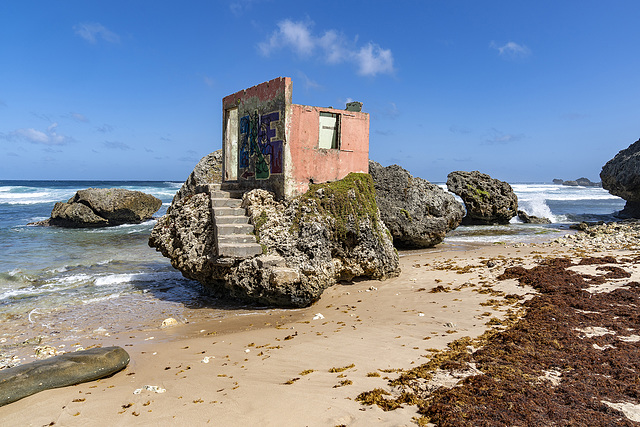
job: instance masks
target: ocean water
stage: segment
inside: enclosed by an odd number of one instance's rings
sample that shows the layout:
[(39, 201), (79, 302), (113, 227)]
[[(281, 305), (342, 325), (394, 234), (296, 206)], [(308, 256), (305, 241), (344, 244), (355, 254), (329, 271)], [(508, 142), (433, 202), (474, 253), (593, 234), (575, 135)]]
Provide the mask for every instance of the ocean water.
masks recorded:
[[(0, 338), (48, 333), (62, 330), (75, 331), (79, 335), (97, 331), (119, 331), (140, 328), (143, 323), (166, 317), (175, 317), (181, 321), (199, 312), (215, 318), (252, 313), (256, 307), (233, 306), (208, 297), (199, 284), (185, 278), (171, 266), (170, 261), (148, 246), (147, 241), (155, 220), (136, 225), (124, 225), (112, 228), (78, 229), (32, 226), (27, 224), (48, 218), (55, 202), (68, 200), (78, 190), (91, 187), (116, 187), (142, 191), (160, 198), (164, 203), (156, 216), (163, 216), (181, 182), (75, 181), (0, 181), (0, 325)], [(581, 188), (542, 184), (514, 184), (514, 189), (519, 198), (521, 209), (532, 215), (548, 217), (554, 222), (549, 225), (528, 225), (515, 222), (506, 226), (482, 226), (460, 227), (449, 234), (444, 242), (455, 244), (528, 241), (554, 238), (567, 232), (569, 224), (581, 221), (611, 220), (613, 213), (623, 208), (624, 201), (599, 188)]]
[(156, 217), (164, 214), (182, 183), (175, 182), (79, 181), (0, 181), (0, 351), (4, 339), (26, 338), (63, 331), (75, 331), (75, 335), (82, 336), (98, 331), (109, 333), (155, 325), (164, 318), (171, 317), (183, 322), (203, 311), (213, 318), (249, 313), (254, 309), (215, 300), (208, 296), (199, 283), (185, 278), (172, 267), (169, 260), (148, 246), (148, 238), (156, 220), (150, 220), (141, 224), (93, 229), (68, 229), (27, 225), (48, 218), (55, 202), (69, 200), (78, 190), (91, 187), (104, 188), (115, 187), (141, 191), (161, 198), (163, 204)]
[[(478, 243), (492, 243), (501, 242), (506, 243), (548, 241), (568, 233), (570, 225), (581, 222), (614, 221), (616, 213), (624, 208), (625, 201), (601, 188), (593, 187), (575, 187), (558, 185), (546, 183), (520, 183), (511, 185), (518, 198), (519, 209), (533, 216), (548, 218), (552, 224), (539, 225), (531, 224), (524, 224), (515, 216), (509, 225), (485, 226), (462, 226), (450, 232), (444, 241), (453, 244)], [(447, 184), (440, 184), (445, 190)]]

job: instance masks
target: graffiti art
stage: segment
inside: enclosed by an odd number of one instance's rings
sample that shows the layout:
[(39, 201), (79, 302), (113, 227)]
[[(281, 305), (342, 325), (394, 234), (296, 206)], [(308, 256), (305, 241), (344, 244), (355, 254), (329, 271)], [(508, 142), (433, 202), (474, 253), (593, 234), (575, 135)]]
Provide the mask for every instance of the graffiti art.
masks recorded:
[[(277, 111), (262, 115), (256, 111), (251, 115), (246, 115), (240, 119), (240, 130), (241, 140), (239, 158), (239, 169), (246, 169), (241, 175), (242, 178), (247, 179), (255, 175), (255, 179), (264, 180), (269, 178), (271, 174), (279, 174), (283, 173), (283, 140), (273, 140), (276, 136), (275, 123), (280, 120), (280, 112)], [(252, 159), (254, 163), (254, 174), (248, 171)]]

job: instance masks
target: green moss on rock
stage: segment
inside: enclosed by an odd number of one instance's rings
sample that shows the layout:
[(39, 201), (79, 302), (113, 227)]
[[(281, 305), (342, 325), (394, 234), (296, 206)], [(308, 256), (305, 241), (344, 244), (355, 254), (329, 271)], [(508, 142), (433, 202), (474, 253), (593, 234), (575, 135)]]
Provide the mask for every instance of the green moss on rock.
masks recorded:
[[(349, 224), (358, 223), (362, 221), (370, 221), (374, 230), (378, 231), (379, 216), (375, 196), (375, 189), (370, 175), (362, 173), (351, 173), (341, 180), (328, 183), (316, 184), (311, 184), (308, 191), (300, 197), (300, 207), (294, 225), (298, 229), (300, 224), (313, 209), (305, 209), (305, 206), (311, 207), (315, 206), (319, 214), (329, 216), (335, 219), (335, 230), (337, 238), (345, 238), (350, 229)], [(351, 228), (351, 231), (360, 232)]]
[(479, 189), (467, 184), (467, 188), (473, 193), (473, 197), (480, 200), (484, 201), (489, 199), (491, 198), (490, 193), (484, 190)]

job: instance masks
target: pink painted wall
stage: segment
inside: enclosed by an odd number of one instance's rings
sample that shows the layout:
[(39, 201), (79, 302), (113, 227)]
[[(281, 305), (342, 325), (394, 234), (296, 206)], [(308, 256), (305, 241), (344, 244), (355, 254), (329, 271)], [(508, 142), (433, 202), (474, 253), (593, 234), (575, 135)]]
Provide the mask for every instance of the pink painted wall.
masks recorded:
[[(350, 172), (368, 172), (369, 134), (369, 115), (365, 113), (292, 104), (292, 83), (289, 77), (280, 77), (223, 97), (223, 138), (224, 168), (223, 177), (232, 175), (227, 174), (227, 168), (234, 168), (238, 180), (226, 181), (245, 190), (261, 188), (274, 192), (279, 199), (294, 197), (307, 191), (310, 182), (319, 183), (342, 179)], [(340, 149), (319, 149), (319, 117), (320, 112), (340, 114)], [(227, 132), (235, 132), (237, 136), (237, 165), (228, 160), (225, 136)], [(225, 111), (237, 108), (237, 129), (226, 129)], [(251, 129), (259, 129), (256, 134)]]
[[(310, 180), (316, 183), (338, 180), (343, 178), (351, 172), (361, 172), (368, 173), (369, 143), (369, 115), (366, 113), (292, 104), (288, 114), (290, 119), (288, 133), (290, 160), (290, 170), (286, 172), (287, 180), (285, 192), (287, 196), (293, 196), (307, 191)], [(340, 114), (340, 149), (319, 149), (319, 115), (320, 111)]]

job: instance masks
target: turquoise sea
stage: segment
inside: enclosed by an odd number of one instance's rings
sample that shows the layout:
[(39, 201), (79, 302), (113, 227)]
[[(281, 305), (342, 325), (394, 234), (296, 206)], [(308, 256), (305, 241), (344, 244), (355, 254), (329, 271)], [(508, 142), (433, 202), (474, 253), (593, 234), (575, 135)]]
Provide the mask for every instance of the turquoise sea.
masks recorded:
[[(162, 317), (174, 317), (182, 321), (205, 311), (211, 318), (246, 314), (261, 308), (234, 305), (209, 298), (198, 283), (184, 278), (171, 266), (170, 261), (148, 246), (147, 241), (155, 219), (141, 224), (97, 229), (66, 229), (27, 225), (32, 222), (47, 219), (55, 202), (68, 200), (78, 190), (91, 187), (117, 187), (140, 191), (154, 195), (164, 202), (157, 216), (163, 215), (182, 182), (99, 181), (0, 181), (0, 324), (0, 341), (25, 336), (61, 331), (76, 331), (78, 336), (99, 331), (106, 333), (139, 328)], [(554, 222), (549, 225), (528, 225), (515, 222), (507, 226), (460, 227), (450, 233), (445, 242), (457, 246), (471, 243), (524, 242), (559, 237), (566, 233), (570, 224), (582, 221), (613, 220), (613, 213), (623, 208), (625, 202), (600, 188), (569, 187), (550, 184), (513, 184), (522, 209), (532, 215), (548, 217)]]

